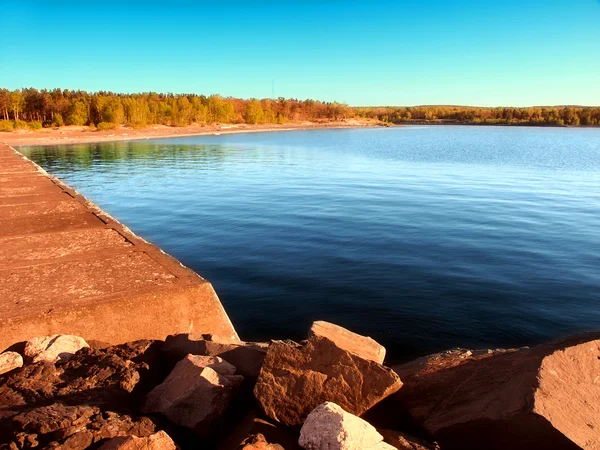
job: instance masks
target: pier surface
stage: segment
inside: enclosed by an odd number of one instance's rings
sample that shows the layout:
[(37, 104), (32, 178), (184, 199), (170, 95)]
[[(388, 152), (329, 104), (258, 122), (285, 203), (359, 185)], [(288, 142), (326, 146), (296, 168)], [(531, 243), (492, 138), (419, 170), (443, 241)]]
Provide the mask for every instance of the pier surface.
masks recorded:
[(55, 334), (75, 334), (90, 340), (118, 343), (140, 339), (163, 339), (169, 334), (190, 332), (215, 334), (226, 338), (239, 339), (211, 284), (153, 245), (143, 240), (76, 192), (7, 145), (0, 144), (0, 350), (36, 336)]

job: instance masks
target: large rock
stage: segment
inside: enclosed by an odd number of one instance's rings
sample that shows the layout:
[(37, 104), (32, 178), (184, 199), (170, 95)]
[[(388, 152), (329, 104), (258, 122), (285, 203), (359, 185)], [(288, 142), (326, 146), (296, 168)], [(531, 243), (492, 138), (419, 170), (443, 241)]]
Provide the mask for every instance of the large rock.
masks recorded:
[(176, 424), (191, 429), (202, 437), (210, 434), (211, 428), (222, 416), (243, 380), (243, 376), (235, 375), (235, 367), (218, 357), (189, 355), (178, 363), (164, 382), (152, 390), (147, 396), (141, 411), (161, 413)]
[(22, 356), (18, 353), (10, 351), (0, 354), (0, 375), (1, 375), (23, 366), (23, 360)]
[(393, 449), (395, 448), (383, 442), (383, 436), (367, 422), (347, 412), (336, 403), (326, 402), (316, 408), (308, 415), (300, 433), (299, 445), (308, 450), (378, 450)]
[(439, 355), (395, 368), (401, 375), (405, 384), (397, 397), (420, 423), (437, 439), (443, 449), (529, 449), (533, 448), (556, 449), (600, 449), (600, 340), (588, 336), (571, 339), (558, 343), (518, 351), (472, 353), (461, 351)]
[(263, 343), (243, 342), (230, 340), (211, 335), (201, 334), (180, 334), (168, 336), (162, 349), (168, 360), (174, 364), (182, 359), (189, 354), (209, 356), (218, 356), (236, 367), (236, 373), (245, 377), (257, 377), (259, 373), (268, 348), (268, 343)]
[(399, 377), (390, 369), (340, 348), (332, 341), (324, 337), (312, 336), (303, 347), (281, 342), (273, 342), (269, 348), (254, 391), (255, 397), (267, 415), (273, 419), (287, 425), (300, 425), (312, 410), (322, 403), (329, 401), (336, 403), (353, 414), (360, 415), (384, 398), (396, 392), (403, 385)]
[(86, 405), (70, 406), (58, 403), (47, 406), (25, 408), (11, 417), (0, 420), (0, 441), (8, 444), (8, 448), (25, 448), (36, 447), (50, 449), (59, 449), (82, 450), (99, 443), (106, 439), (125, 435), (148, 436), (154, 432), (155, 426), (151, 420), (144, 417), (136, 419), (126, 415), (108, 411), (101, 411), (99, 407)]
[(78, 336), (68, 335), (60, 335), (56, 334), (54, 335), (37, 337), (27, 341), (25, 346), (24, 355), (30, 358), (35, 362), (48, 362), (52, 363), (60, 359), (65, 360), (71, 358), (76, 352), (82, 348), (89, 347), (86, 341), (82, 338)]
[(160, 431), (147, 437), (126, 436), (116, 437), (109, 440), (100, 447), (100, 450), (176, 450), (177, 447), (168, 434), (163, 431)]
[(385, 348), (370, 337), (361, 336), (342, 327), (325, 321), (317, 321), (313, 323), (308, 336), (317, 336), (327, 338), (335, 343), (340, 348), (355, 354), (365, 359), (373, 361), (380, 364), (383, 364), (386, 352)]

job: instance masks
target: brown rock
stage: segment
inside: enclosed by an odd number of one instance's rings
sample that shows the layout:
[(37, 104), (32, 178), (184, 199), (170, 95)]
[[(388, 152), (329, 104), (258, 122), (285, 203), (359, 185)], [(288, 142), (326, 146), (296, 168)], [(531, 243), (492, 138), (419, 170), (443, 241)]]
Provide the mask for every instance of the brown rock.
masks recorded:
[(239, 448), (241, 450), (285, 450), (282, 446), (278, 444), (270, 444), (263, 435), (259, 433), (259, 434), (252, 435), (245, 439), (242, 443)]
[(166, 340), (161, 351), (167, 355), (167, 359), (174, 364), (182, 359), (188, 354), (210, 356), (218, 356), (229, 363), (236, 367), (236, 373), (245, 377), (258, 377), (269, 344), (263, 343), (258, 343), (233, 341), (210, 335), (192, 334), (179, 334), (169, 336)]
[(147, 437), (126, 436), (116, 437), (109, 440), (100, 447), (100, 450), (176, 450), (177, 447), (168, 434), (163, 431), (160, 431)]
[(334, 342), (337, 347), (348, 351), (364, 359), (370, 360), (379, 364), (383, 364), (386, 352), (385, 348), (371, 338), (354, 333), (340, 326), (324, 321), (317, 321), (313, 323), (309, 332), (309, 336), (317, 336), (324, 337)]
[(384, 442), (399, 450), (438, 450), (441, 448), (436, 443), (432, 443), (413, 437), (401, 432), (397, 431), (382, 429), (376, 429), (383, 437)]
[(113, 412), (103, 412), (96, 406), (70, 406), (60, 403), (56, 403), (51, 405), (31, 408), (27, 408), (0, 422), (0, 442), (12, 442), (19, 448), (23, 448), (27, 442), (31, 445), (34, 441), (41, 447), (79, 450), (87, 448), (94, 443), (100, 442), (104, 439), (125, 435), (147, 436), (154, 432), (155, 427), (152, 421), (147, 418), (134, 419), (130, 416)]
[(405, 386), (396, 396), (420, 423), (438, 440), (443, 449), (529, 449), (533, 448), (556, 449), (600, 449), (600, 341), (589, 336), (570, 339), (562, 342), (519, 351), (482, 353), (469, 355), (452, 354), (436, 355), (419, 363), (396, 368), (402, 374)]
[(234, 375), (235, 367), (218, 357), (213, 357), (194, 355), (189, 355), (178, 363), (164, 382), (152, 390), (147, 396), (141, 411), (161, 413), (176, 424), (191, 429), (203, 437), (209, 435), (212, 427), (222, 416), (243, 380), (242, 376)]
[(312, 336), (302, 348), (282, 342), (273, 342), (269, 348), (254, 391), (257, 400), (267, 415), (273, 419), (287, 425), (300, 425), (312, 410), (326, 401), (334, 402), (350, 413), (360, 415), (384, 398), (396, 392), (402, 385), (400, 379), (392, 370), (372, 361), (364, 359), (346, 350), (338, 348), (333, 341), (323, 337)]
[(132, 393), (146, 384), (152, 384), (153, 373), (150, 369), (149, 363), (153, 363), (157, 353), (152, 341), (138, 341), (101, 350), (84, 348), (68, 361), (60, 361), (55, 364), (41, 362), (27, 365), (20, 369), (0, 378), (0, 418), (3, 409), (19, 406), (34, 406), (40, 404), (48, 404), (60, 399), (61, 403), (73, 405), (81, 404), (102, 406), (108, 409), (122, 409), (127, 407), (132, 399)]

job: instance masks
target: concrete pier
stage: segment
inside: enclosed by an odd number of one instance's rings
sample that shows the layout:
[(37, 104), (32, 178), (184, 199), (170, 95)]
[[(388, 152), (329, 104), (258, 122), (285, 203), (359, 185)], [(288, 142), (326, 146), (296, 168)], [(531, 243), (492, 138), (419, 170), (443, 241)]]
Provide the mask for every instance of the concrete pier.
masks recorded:
[(7, 145), (0, 143), (0, 351), (15, 343), (37, 336), (52, 334), (75, 334), (90, 340), (118, 343), (144, 338), (163, 339), (169, 334), (190, 332), (215, 334), (234, 339), (238, 337), (211, 284), (158, 248), (142, 239), (76, 192)]

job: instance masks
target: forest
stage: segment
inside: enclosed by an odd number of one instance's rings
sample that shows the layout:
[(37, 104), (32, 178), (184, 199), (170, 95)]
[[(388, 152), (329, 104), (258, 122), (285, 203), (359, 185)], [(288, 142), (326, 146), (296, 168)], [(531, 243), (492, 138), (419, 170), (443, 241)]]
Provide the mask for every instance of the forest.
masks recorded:
[(0, 131), (10, 131), (20, 128), (34, 129), (72, 125), (88, 126), (100, 129), (109, 129), (124, 125), (139, 127), (156, 124), (172, 126), (186, 126), (191, 124), (206, 125), (218, 123), (277, 124), (306, 121), (315, 122), (340, 121), (351, 119), (371, 119), (391, 124), (424, 123), (446, 123), (556, 126), (600, 126), (600, 107), (561, 106), (557, 107), (483, 107), (449, 106), (377, 107), (351, 107), (342, 103), (280, 98), (276, 99), (244, 99), (214, 95), (146, 93), (126, 94), (101, 91), (92, 93), (59, 89), (47, 90), (25, 88), (17, 90), (0, 89)]

